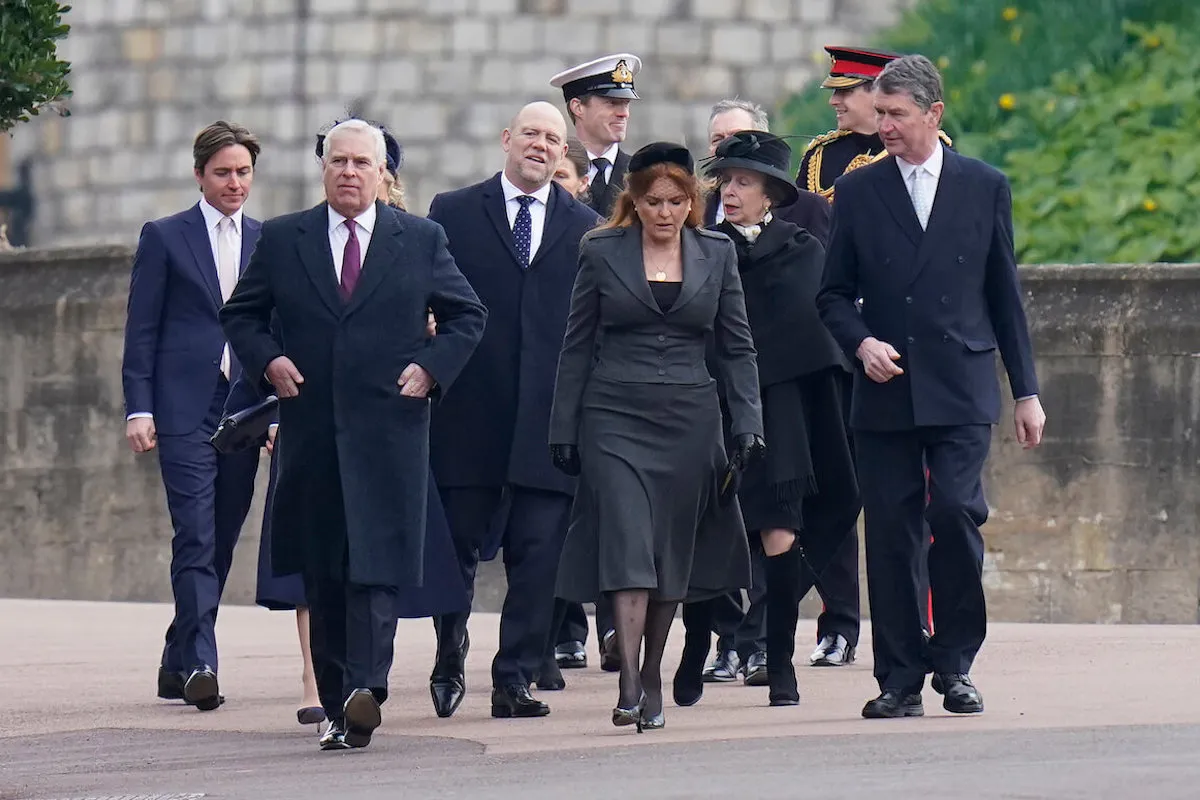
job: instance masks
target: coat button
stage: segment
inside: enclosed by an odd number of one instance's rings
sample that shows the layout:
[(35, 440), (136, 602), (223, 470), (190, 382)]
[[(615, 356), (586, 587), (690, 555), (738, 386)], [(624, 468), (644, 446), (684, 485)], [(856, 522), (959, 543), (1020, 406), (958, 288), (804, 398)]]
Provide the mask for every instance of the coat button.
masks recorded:
[(667, 373), (664, 369), (659, 369), (658, 371), (658, 375), (663, 376)]
[(661, 335), (658, 335), (657, 339), (659, 342), (663, 342), (667, 341), (665, 335), (659, 334)]
[(915, 338), (911, 336), (910, 336), (908, 337), (907, 338), (907, 344), (911, 344), (915, 343)]
[(914, 299), (910, 296), (906, 296), (904, 301), (908, 304), (912, 304)]
[(940, 298), (940, 302), (944, 305), (948, 305), (951, 299), (947, 296), (943, 296)]
[(957, 257), (957, 262), (961, 264), (965, 262), (965, 258), (961, 255)]
[(950, 338), (948, 334), (944, 334), (942, 337), (942, 341), (945, 343), (950, 341)]
[(884, 263), (886, 265), (890, 265), (891, 261), (891, 257), (886, 257)]

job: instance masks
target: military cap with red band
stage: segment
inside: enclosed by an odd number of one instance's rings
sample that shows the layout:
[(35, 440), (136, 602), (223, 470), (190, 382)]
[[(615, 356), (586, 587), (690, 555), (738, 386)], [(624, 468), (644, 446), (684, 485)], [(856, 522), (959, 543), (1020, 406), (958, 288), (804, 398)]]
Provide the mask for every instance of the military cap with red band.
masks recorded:
[(896, 54), (859, 48), (828, 46), (824, 48), (830, 55), (832, 60), (829, 76), (821, 83), (822, 88), (838, 89), (851, 88), (876, 79), (888, 62), (900, 57)]

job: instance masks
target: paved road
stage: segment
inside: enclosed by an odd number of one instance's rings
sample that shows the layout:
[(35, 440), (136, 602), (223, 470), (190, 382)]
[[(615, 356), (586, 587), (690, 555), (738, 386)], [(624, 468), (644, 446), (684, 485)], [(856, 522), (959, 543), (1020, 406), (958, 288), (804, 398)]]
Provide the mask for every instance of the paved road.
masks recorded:
[(545, 720), (490, 720), (485, 688), (497, 618), (483, 615), (474, 621), (468, 699), (453, 720), (437, 720), (424, 690), (433, 644), (427, 620), (401, 623), (392, 700), (385, 707), (385, 724), (367, 751), (318, 753), (313, 730), (297, 727), (292, 713), (298, 681), (291, 615), (246, 608), (223, 609), (220, 626), (223, 690), (230, 701), (220, 711), (205, 713), (153, 699), (155, 656), (169, 610), (165, 606), (0, 600), (0, 800), (49, 800), (140, 795), (280, 800), (334, 793), (341, 797), (547, 798), (792, 798), (799, 797), (980, 798), (1200, 798), (1200, 696), (1195, 669), (1200, 629), (1189, 626), (995, 626), (975, 672), (989, 708), (980, 718), (951, 717), (927, 691), (925, 719), (865, 721), (857, 713), (873, 687), (867, 655), (849, 670), (801, 670), (803, 705), (781, 709), (766, 708), (765, 690), (729, 685), (711, 687), (698, 707), (668, 710), (668, 728), (642, 735), (607, 724), (615, 681), (595, 668), (567, 673), (568, 691), (544, 695), (555, 711)]

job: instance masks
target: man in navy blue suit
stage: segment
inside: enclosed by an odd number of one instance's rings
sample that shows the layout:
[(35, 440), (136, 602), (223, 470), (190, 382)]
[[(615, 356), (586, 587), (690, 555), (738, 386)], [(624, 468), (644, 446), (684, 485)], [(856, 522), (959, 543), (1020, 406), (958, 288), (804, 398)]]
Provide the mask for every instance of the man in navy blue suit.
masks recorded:
[[(956, 153), (938, 141), (943, 108), (941, 75), (926, 57), (913, 55), (890, 61), (875, 81), (874, 107), (888, 157), (839, 177), (823, 285), (817, 301), (823, 320), (844, 351), (862, 365), (855, 375), (851, 414), (865, 517), (866, 558), (876, 679), (882, 693), (863, 707), (866, 718), (921, 716), (924, 675), (933, 672), (932, 688), (944, 696), (944, 709), (956, 713), (982, 713), (984, 700), (968, 674), (986, 634), (986, 608), (982, 584), (983, 542), (979, 529), (988, 515), (980, 476), (1002, 405), (994, 355), (999, 349), (1015, 401), (1015, 437), (1026, 449), (1039, 445), (1045, 422), (1014, 255), (1010, 189), (1004, 175), (989, 166)], [(928, 567), (937, 630), (925, 643), (918, 591), (923, 538), (922, 514), (933, 532)]]
[(258, 461), (257, 449), (221, 456), (208, 444), (222, 413), (229, 387), (238, 370), (218, 320), (219, 309), (232, 292), (258, 238), (261, 224), (243, 213), (260, 147), (256, 138), (242, 126), (220, 120), (200, 131), (193, 144), (194, 173), (203, 197), (195, 206), (172, 216), (148, 222), (142, 229), (132, 268), (122, 372), (127, 418), (126, 438), (136, 454), (157, 450), (173, 528), (171, 574), (176, 615), (168, 628), (158, 676), (158, 696), (165, 699), (182, 699), (202, 710), (216, 709), (222, 701), (217, 684), (216, 614), (238, 536), (250, 505)]
[[(466, 582), (472, 594), (476, 569), (490, 529), (500, 529), (508, 588), (502, 611), (499, 648), (492, 665), (492, 716), (505, 718), (544, 716), (550, 708), (528, 692), (533, 682), (543, 689), (562, 689), (562, 680), (549, 647), (554, 611), (554, 584), (575, 484), (553, 467), (546, 442), (557, 367), (577, 266), (580, 240), (601, 218), (551, 180), (567, 148), (566, 123), (558, 109), (545, 102), (524, 106), (500, 137), (506, 156), (503, 171), (482, 183), (434, 197), (428, 217), (444, 226), (455, 261), (488, 309), (488, 323), (480, 344), (458, 379), (458, 389), (432, 411), (431, 460)], [(435, 712), (445, 718), (454, 713), (465, 692), (463, 664), (468, 646), (467, 612), (437, 617), (438, 655), (429, 681)]]

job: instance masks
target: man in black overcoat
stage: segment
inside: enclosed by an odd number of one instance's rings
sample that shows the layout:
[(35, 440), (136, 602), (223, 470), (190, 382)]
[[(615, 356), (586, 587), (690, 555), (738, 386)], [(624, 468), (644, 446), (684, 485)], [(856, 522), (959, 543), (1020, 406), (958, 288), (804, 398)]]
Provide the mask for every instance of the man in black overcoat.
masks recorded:
[[(487, 312), (453, 261), (441, 227), (375, 201), (385, 165), (385, 143), (378, 129), (360, 120), (347, 120), (326, 135), (323, 176), (326, 200), (315, 208), (267, 221), (248, 267), (219, 317), (230, 343), (249, 376), (263, 376), (280, 398), (279, 421), (286, 432), (272, 513), (272, 563), (277, 574), (302, 573), (311, 616), (311, 645), (321, 703), (331, 724), (319, 742), (323, 750), (366, 746), (381, 721), (396, 628), (396, 590), (438, 578), (423, 574), (430, 404), (445, 395), (473, 352), (483, 332)], [(438, 316), (438, 335), (430, 341), (426, 333), (427, 308)], [(271, 334), (272, 314), (276, 315), (278, 337)]]
[[(822, 319), (844, 351), (862, 366), (855, 374), (851, 416), (865, 517), (866, 558), (875, 674), (881, 692), (861, 712), (867, 718), (921, 716), (924, 675), (933, 672), (932, 689), (944, 695), (944, 708), (955, 713), (981, 713), (984, 701), (968, 675), (987, 630), (982, 576), (984, 548), (980, 527), (988, 517), (981, 476), (1001, 404), (994, 356), (999, 349), (1015, 401), (1016, 439), (1027, 448), (1040, 444), (1045, 418), (1038, 396), (1034, 359), (1014, 256), (1010, 190), (1004, 175), (984, 163), (958, 155), (939, 141), (938, 128), (944, 110), (941, 76), (924, 56), (906, 56), (889, 62), (876, 80), (874, 102), (880, 134), (890, 155), (837, 179), (833, 229), (818, 306)], [(933, 534), (928, 565), (936, 630), (927, 644), (923, 638), (918, 585), (925, 516)], [(925, 467), (929, 473), (927, 509)]]
[[(481, 550), (488, 550), (489, 531), (500, 530), (508, 588), (501, 615), (499, 648), (492, 665), (491, 714), (496, 717), (528, 717), (549, 714), (549, 707), (529, 694), (531, 682), (546, 690), (564, 686), (548, 646), (554, 612), (554, 584), (575, 484), (552, 466), (547, 445), (550, 408), (582, 236), (600, 222), (599, 216), (551, 180), (567, 148), (567, 131), (563, 116), (554, 106), (540, 101), (524, 107), (500, 136), (506, 159), (502, 171), (482, 183), (434, 197), (428, 217), (444, 227), (454, 259), (489, 310), (488, 324), (480, 345), (459, 377), (457, 390), (434, 410), (431, 433), (432, 463), (468, 589), (472, 593)], [(469, 641), (467, 631), (469, 611), (435, 618), (439, 650), (429, 684), (435, 712), (444, 718), (453, 714), (466, 692), (463, 669)]]

